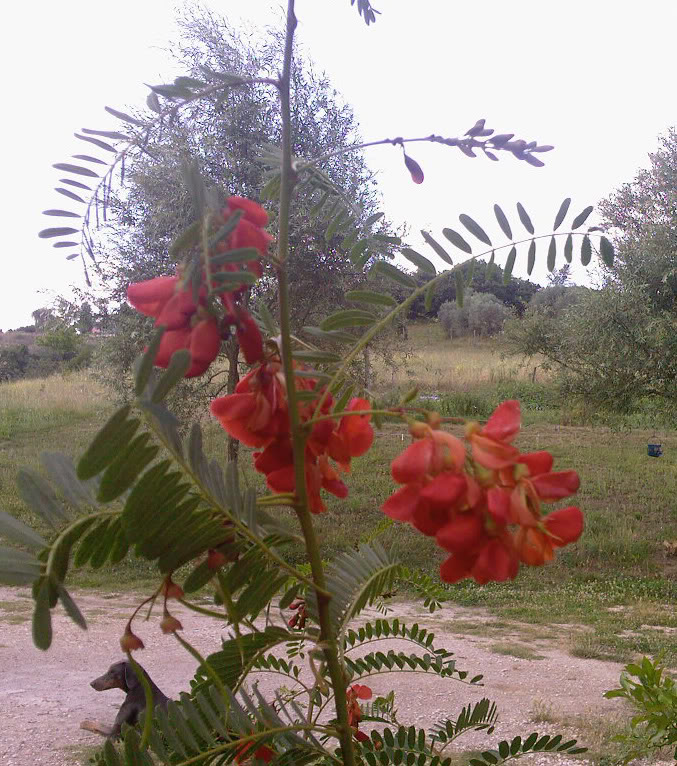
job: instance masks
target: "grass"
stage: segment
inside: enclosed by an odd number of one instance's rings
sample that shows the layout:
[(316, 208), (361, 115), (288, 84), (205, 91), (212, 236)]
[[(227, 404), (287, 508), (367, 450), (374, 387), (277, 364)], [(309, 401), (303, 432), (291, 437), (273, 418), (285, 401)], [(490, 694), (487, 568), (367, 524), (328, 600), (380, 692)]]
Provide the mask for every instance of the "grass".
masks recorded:
[(533, 372), (533, 366), (528, 368), (515, 359), (506, 359), (494, 339), (473, 339), (472, 343), (467, 339), (448, 339), (439, 323), (417, 322), (409, 325), (408, 330), (409, 338), (406, 342), (414, 354), (394, 353), (394, 368), (376, 365), (377, 384), (382, 387), (407, 389), (416, 383), (422, 391), (442, 392), (469, 391), (483, 385), (506, 380), (530, 380)]
[(514, 657), (519, 659), (532, 660), (538, 660), (545, 659), (545, 655), (539, 654), (530, 647), (520, 643), (506, 641), (493, 644), (488, 648), (494, 653)]
[[(505, 624), (528, 623), (546, 633), (552, 629), (565, 636), (569, 650), (578, 656), (626, 661), (639, 653), (666, 652), (666, 662), (677, 664), (677, 649), (671, 629), (677, 627), (677, 615), (664, 605), (675, 602), (677, 557), (669, 555), (662, 543), (677, 540), (677, 473), (675, 467), (677, 432), (661, 433), (665, 456), (658, 460), (646, 457), (646, 445), (653, 435), (649, 430), (570, 425), (574, 419), (560, 405), (548, 380), (531, 381), (530, 371), (503, 360), (496, 342), (446, 341), (438, 325), (412, 326), (409, 339), (417, 352), (416, 375), (440, 397), (427, 402), (444, 413), (485, 418), (500, 400), (517, 396), (522, 401), (524, 427), (517, 443), (521, 450), (549, 449), (555, 456), (556, 468), (575, 468), (581, 475), (582, 488), (576, 500), (586, 515), (586, 531), (580, 542), (560, 552), (556, 562), (544, 568), (524, 570), (516, 582), (479, 587), (467, 582), (448, 589), (452, 600), (462, 605), (487, 607)], [(109, 396), (84, 373), (35, 380), (0, 384), (0, 492), (3, 510), (32, 521), (16, 491), (15, 476), (19, 467), (38, 468), (41, 450), (80, 454), (110, 413)], [(355, 463), (348, 480), (350, 494), (344, 501), (328, 496), (328, 512), (315, 518), (326, 559), (372, 538), (383, 528), (382, 502), (395, 489), (386, 466), (409, 442), (404, 427), (390, 424), (377, 434), (373, 448)], [(388, 527), (379, 538), (407, 564), (435, 574), (444, 556), (431, 540), (400, 524)], [(155, 572), (147, 562), (131, 557), (115, 571), (115, 588), (144, 586)], [(110, 587), (113, 577), (110, 568), (93, 571), (87, 568), (75, 573), (74, 583), (84, 587)], [(205, 428), (205, 450), (217, 458), (224, 454), (224, 437), (218, 425), (208, 422)], [(245, 449), (241, 463), (245, 480), (262, 489), (262, 477), (253, 472)], [(289, 559), (299, 562), (305, 559), (302, 548), (290, 549)], [(556, 625), (582, 624), (587, 629), (574, 631)]]

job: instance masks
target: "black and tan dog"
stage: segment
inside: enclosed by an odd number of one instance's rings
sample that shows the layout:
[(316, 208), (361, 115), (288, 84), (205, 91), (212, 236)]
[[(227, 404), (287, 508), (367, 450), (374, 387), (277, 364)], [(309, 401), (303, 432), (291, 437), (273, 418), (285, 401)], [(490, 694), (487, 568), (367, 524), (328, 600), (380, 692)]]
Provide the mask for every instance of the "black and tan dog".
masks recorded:
[[(144, 688), (130, 664), (125, 660), (112, 665), (105, 674), (93, 680), (90, 685), (97, 691), (119, 688), (127, 695), (120, 708), (112, 726), (101, 723), (97, 721), (86, 720), (79, 724), (81, 728), (112, 738), (119, 738), (123, 722), (133, 726), (142, 715), (145, 708), (145, 699)], [(150, 685), (152, 693), (154, 706), (166, 707), (169, 700), (148, 675), (146, 671), (142, 669), (144, 674)]]

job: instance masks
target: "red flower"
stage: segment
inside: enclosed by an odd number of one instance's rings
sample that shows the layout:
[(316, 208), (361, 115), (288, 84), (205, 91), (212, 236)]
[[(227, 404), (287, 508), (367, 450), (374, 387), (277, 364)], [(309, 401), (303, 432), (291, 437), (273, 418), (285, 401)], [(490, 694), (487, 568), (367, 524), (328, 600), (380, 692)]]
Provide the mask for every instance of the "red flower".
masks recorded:
[(272, 361), (260, 365), (249, 372), (236, 386), (235, 393), (214, 399), (210, 407), (211, 413), (218, 418), (222, 426), (230, 435), (249, 446), (256, 447), (265, 447), (278, 437), (289, 435), (289, 424), (285, 380), (279, 361)]
[[(341, 419), (338, 429), (334, 430), (334, 423), (330, 421), (321, 421), (318, 426), (330, 423), (327, 446), (329, 454), (345, 471), (349, 471), (351, 458), (361, 456), (367, 452), (373, 443), (374, 435), (373, 429), (370, 424), (371, 414), (363, 415), (344, 415)], [(371, 409), (368, 400), (360, 398), (352, 398), (347, 407), (347, 411), (358, 411)]]
[[(219, 420), (227, 432), (247, 445), (260, 448), (254, 455), (254, 465), (257, 471), (265, 474), (268, 487), (276, 493), (295, 493), (296, 484), (285, 378), (279, 360), (272, 360), (258, 366), (239, 382), (234, 394), (215, 399), (211, 405), (211, 411)], [(327, 510), (320, 491), (324, 490), (342, 498), (347, 497), (348, 489), (328, 458), (335, 460), (343, 470), (348, 470), (351, 458), (363, 455), (373, 441), (373, 432), (369, 422), (369, 415), (345, 415), (338, 426), (332, 417), (315, 422), (306, 442), (305, 461), (305, 483), (311, 512), (318, 513)], [(317, 391), (317, 398), (324, 392), (317, 389), (317, 379), (295, 376), (295, 384), (298, 390)], [(316, 400), (299, 404), (299, 415), (302, 423), (312, 418), (316, 408)], [(347, 409), (355, 411), (369, 409), (369, 403), (362, 399), (352, 399)], [(319, 415), (328, 415), (333, 405), (333, 396), (326, 395)], [(295, 368), (302, 372), (302, 365)]]
[(553, 558), (555, 549), (578, 539), (583, 529), (583, 516), (576, 506), (562, 509), (543, 517), (540, 503), (560, 500), (576, 492), (580, 483), (575, 471), (552, 472), (553, 457), (545, 451), (523, 454), (510, 444), (520, 430), (520, 410), (518, 401), (507, 401), (498, 407), (483, 428), (473, 422), (466, 427), (466, 434), (470, 445), (471, 457), (454, 437), (418, 422), (410, 429), (417, 440), (392, 462), (391, 471), (396, 482), (406, 485), (390, 496), (382, 510), (394, 519), (409, 522), (424, 534), (436, 537), (437, 544), (451, 554), (441, 566), (441, 578), (447, 582), (455, 582), (470, 576), (481, 584), (515, 578), (521, 562), (528, 565), (540, 565)]
[[(235, 211), (243, 211), (243, 214), (234, 230), (226, 237), (219, 241), (215, 248), (215, 253), (220, 254), (243, 248), (255, 248), (261, 256), (265, 256), (273, 237), (262, 228), (268, 223), (268, 213), (257, 203), (242, 197), (232, 196), (227, 201), (227, 205), (221, 212), (221, 219), (219, 223), (226, 223)], [(216, 270), (236, 272), (244, 270), (248, 270), (258, 278), (262, 276), (262, 267), (259, 259), (255, 258), (248, 261), (227, 263), (219, 265)], [(242, 284), (234, 287), (231, 291), (222, 294), (222, 299), (228, 310), (233, 310), (230, 304), (230, 297), (247, 289), (248, 285)]]
[(241, 746), (237, 751), (235, 755), (235, 762), (239, 764), (244, 762), (261, 761), (267, 764), (273, 760), (276, 754), (274, 750), (264, 745), (257, 747), (255, 743), (250, 742)]
[(197, 304), (193, 301), (192, 289), (181, 289), (179, 276), (173, 277), (161, 277), (130, 285), (127, 292), (129, 302), (142, 313), (156, 317), (155, 325), (166, 327), (154, 360), (156, 366), (166, 368), (173, 354), (178, 350), (189, 349), (191, 357), (191, 364), (184, 377), (193, 377), (203, 374), (220, 352), (221, 337), (216, 319), (204, 307), (207, 292), (203, 289), (199, 292)]

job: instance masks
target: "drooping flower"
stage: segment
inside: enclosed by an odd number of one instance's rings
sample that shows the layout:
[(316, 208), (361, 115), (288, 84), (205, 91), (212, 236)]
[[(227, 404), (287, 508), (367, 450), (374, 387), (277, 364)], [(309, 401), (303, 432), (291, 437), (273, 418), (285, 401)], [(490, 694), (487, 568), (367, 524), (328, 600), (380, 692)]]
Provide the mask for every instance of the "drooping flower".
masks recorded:
[[(259, 448), (254, 454), (254, 468), (265, 475), (268, 487), (275, 493), (296, 493), (296, 479), (291, 438), (286, 381), (279, 359), (271, 359), (255, 368), (238, 383), (234, 393), (214, 400), (210, 409), (227, 432), (247, 445)], [(326, 394), (319, 414), (325, 418), (314, 423), (306, 441), (305, 460), (305, 480), (310, 512), (320, 513), (327, 509), (321, 494), (322, 489), (341, 498), (347, 497), (348, 490), (335, 467), (330, 462), (330, 457), (344, 470), (349, 470), (351, 458), (365, 454), (373, 440), (373, 431), (369, 422), (369, 415), (346, 415), (337, 426), (335, 418), (327, 417), (333, 405), (333, 396)], [(317, 379), (295, 374), (295, 384), (298, 391), (317, 391), (317, 399), (325, 393), (317, 388)], [(316, 408), (316, 399), (299, 403), (299, 417), (302, 424), (312, 418)], [(363, 399), (352, 399), (348, 406), (349, 411), (369, 409), (369, 403)], [(295, 369), (300, 372), (306, 372), (300, 364)]]
[(142, 313), (156, 318), (155, 326), (164, 326), (165, 330), (154, 360), (156, 366), (166, 368), (175, 352), (184, 349), (190, 350), (191, 364), (184, 377), (193, 377), (203, 374), (219, 353), (221, 342), (221, 336), (216, 319), (205, 309), (206, 293), (204, 289), (199, 292), (197, 302), (193, 298), (192, 289), (182, 288), (178, 276), (173, 277), (161, 277), (130, 285), (127, 292), (128, 299), (132, 306)]
[(421, 184), (424, 180), (424, 174), (420, 165), (414, 160), (405, 153), (404, 158), (405, 165), (410, 173), (413, 181), (417, 184)]

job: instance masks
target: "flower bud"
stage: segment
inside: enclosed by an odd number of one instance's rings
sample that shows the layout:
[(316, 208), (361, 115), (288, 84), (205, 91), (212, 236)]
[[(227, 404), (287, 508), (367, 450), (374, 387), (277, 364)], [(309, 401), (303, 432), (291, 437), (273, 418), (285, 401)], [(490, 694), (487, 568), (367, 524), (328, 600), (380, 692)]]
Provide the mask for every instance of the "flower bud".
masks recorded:
[(214, 549), (209, 549), (206, 563), (209, 570), (216, 570), (223, 566), (227, 561), (226, 557), (223, 553), (219, 551)]
[(165, 634), (173, 633), (178, 630), (183, 630), (183, 627), (180, 621), (168, 612), (165, 612), (163, 619), (160, 624), (161, 630)]
[(419, 164), (405, 153), (404, 156), (404, 160), (405, 164), (411, 175), (413, 181), (417, 184), (421, 184), (424, 179), (424, 174)]
[(165, 580), (161, 589), (161, 593), (165, 596), (166, 599), (181, 599), (185, 596), (183, 589), (172, 581), (170, 576), (165, 579)]
[(435, 430), (440, 428), (442, 418), (440, 414), (431, 410), (426, 413), (426, 421), (429, 426)]
[(120, 643), (121, 649), (125, 652), (132, 652), (132, 651), (145, 648), (141, 639), (133, 633), (129, 624), (128, 624), (123, 635), (120, 639)]

